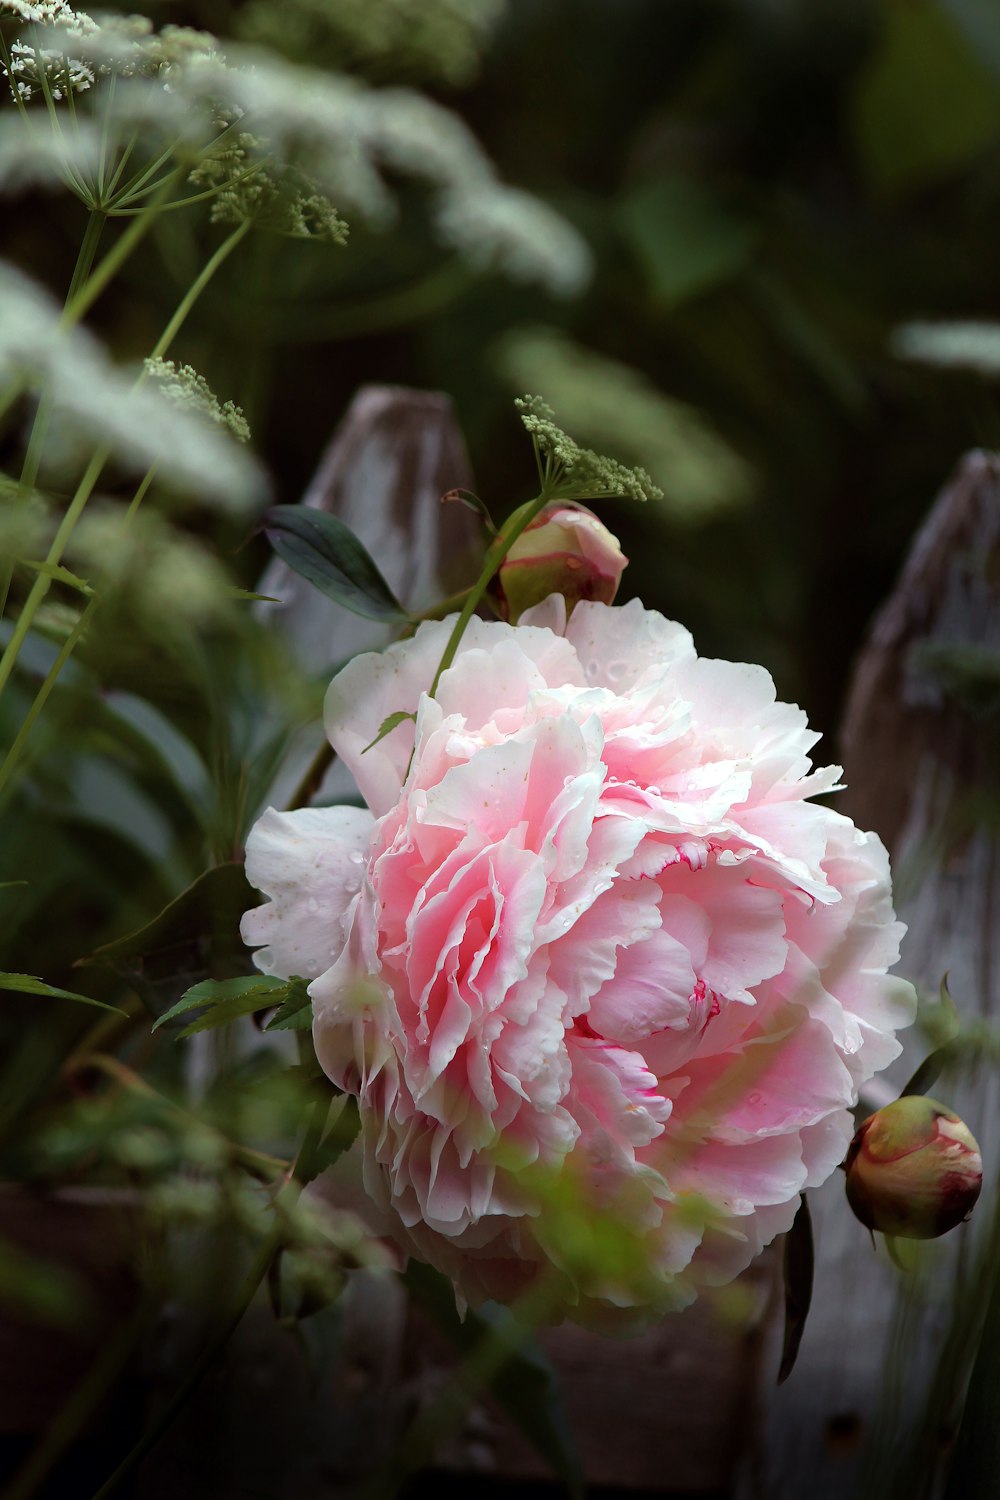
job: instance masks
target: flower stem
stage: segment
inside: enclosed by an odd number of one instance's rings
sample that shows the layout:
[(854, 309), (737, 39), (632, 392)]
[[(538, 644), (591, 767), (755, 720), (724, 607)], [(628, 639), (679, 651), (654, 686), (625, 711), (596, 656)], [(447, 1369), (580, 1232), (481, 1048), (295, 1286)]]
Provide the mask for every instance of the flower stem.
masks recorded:
[[(216, 272), (248, 232), (250, 222), (244, 220), (218, 248), (185, 294), (152, 351), (152, 358), (162, 357), (182, 326), (197, 299)], [(111, 449), (105, 445), (93, 455), (53, 541), (45, 560), (48, 564), (57, 565), (108, 458)], [(38, 609), (50, 587), (51, 579), (40, 573), (28, 595), (6, 648), (0, 658), (0, 694), (5, 687)], [(68, 304), (63, 316), (77, 316), (73, 309), (85, 296), (114, 252), (113, 250), (90, 279)], [(148, 373), (144, 367), (137, 380), (137, 388), (145, 382)], [(118, 242), (115, 249), (128, 237), (131, 229)], [(142, 224), (144, 220), (136, 219), (132, 227)]]
[[(35, 415), (19, 482), (17, 501), (26, 499), (35, 486), (52, 406), (51, 394), (47, 390), (42, 393)], [(90, 211), (65, 301), (70, 302), (90, 275), (105, 222), (103, 214)], [(6, 560), (0, 567), (0, 616), (4, 614), (14, 565)], [(15, 398), (20, 388), (20, 382), (16, 380), (0, 401), (0, 417)]]
[(490, 582), (498, 570), (512, 545), (549, 500), (549, 493), (543, 488), (542, 493), (533, 500), (515, 510), (502, 527), (486, 553), (482, 570), (476, 582), (469, 591), (446, 646), (429, 691), (429, 696), (434, 697), (443, 674), (452, 664), (464, 633)]

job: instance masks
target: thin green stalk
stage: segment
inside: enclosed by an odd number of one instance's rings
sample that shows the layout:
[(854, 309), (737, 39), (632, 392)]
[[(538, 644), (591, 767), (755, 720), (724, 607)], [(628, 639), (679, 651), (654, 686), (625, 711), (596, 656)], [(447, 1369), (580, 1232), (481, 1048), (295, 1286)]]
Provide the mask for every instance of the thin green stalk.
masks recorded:
[(67, 303), (60, 320), (60, 328), (68, 329), (80, 321), (136, 248), (152, 225), (161, 202), (167, 197), (171, 188), (188, 169), (182, 167), (161, 181), (158, 193), (147, 206), (147, 213), (133, 220), (99, 264), (94, 272)]
[[(43, 391), (34, 419), (19, 483), (18, 500), (25, 499), (35, 486), (52, 405), (51, 396), (48, 391)], [(90, 274), (104, 224), (103, 215), (90, 211), (67, 293), (67, 302), (72, 299)], [(6, 560), (0, 566), (0, 618), (5, 610), (14, 565)], [(16, 397), (20, 384), (16, 382), (0, 404), (0, 415)]]
[[(32, 728), (43, 709), (67, 661), (86, 632), (100, 601), (98, 597), (93, 597), (87, 605), (49, 670), (0, 768), (0, 799), (20, 759)], [(140, 483), (126, 513), (125, 525), (131, 520), (145, 496), (155, 476), (157, 466), (153, 465)]]
[(93, 1500), (106, 1500), (159, 1442), (206, 1376), (217, 1363), (268, 1274), (274, 1257), (282, 1247), (286, 1233), (285, 1216), (314, 1174), (314, 1158), (329, 1111), (329, 1101), (324, 1099), (312, 1107), (307, 1119), (304, 1138), (294, 1165), (274, 1203), (274, 1219), (270, 1230), (257, 1252), (232, 1307), (190, 1372), (154, 1423), (133, 1447), (110, 1477), (93, 1496)]
[[(45, 558), (47, 564), (54, 566), (59, 564), (65, 547), (95, 486), (111, 449), (105, 446), (93, 455)], [(25, 601), (0, 661), (0, 692), (1, 694), (13, 670), (22, 646), (34, 620), (35, 616), (51, 585), (51, 577), (39, 573)]]
[[(198, 298), (221, 266), (250, 230), (251, 222), (245, 219), (216, 250), (181, 301), (152, 352), (151, 358), (162, 357), (182, 326)], [(140, 377), (140, 382), (144, 377), (145, 371)]]
[[(151, 358), (162, 357), (182, 326), (197, 299), (213, 276), (250, 229), (250, 221), (243, 221), (219, 247), (185, 294), (152, 351)], [(111, 449), (105, 445), (94, 454), (44, 560), (49, 564), (57, 565), (108, 458)], [(38, 609), (52, 583), (50, 578), (40, 573), (29, 593), (0, 661), (0, 694), (5, 687)], [(78, 302), (101, 272), (100, 268), (77, 296)], [(145, 382), (148, 373), (144, 367), (137, 380), (137, 388)], [(135, 219), (133, 227), (144, 222)], [(130, 229), (121, 239), (127, 239)], [(67, 311), (74, 305), (68, 302)]]
[(97, 600), (91, 599), (75, 624), (43, 681), (27, 714), (0, 768), (0, 804), (2, 804), (3, 793), (22, 755), (29, 736), (51, 693), (60, 674), (79, 641), (83, 637), (95, 611)]
[(542, 493), (533, 500), (518, 508), (503, 525), (486, 553), (483, 568), (476, 582), (469, 591), (455, 625), (450, 635), (430, 688), (429, 696), (434, 697), (443, 674), (453, 662), (463, 635), (488, 586), (513, 544), (549, 500), (550, 494), (544, 487)]

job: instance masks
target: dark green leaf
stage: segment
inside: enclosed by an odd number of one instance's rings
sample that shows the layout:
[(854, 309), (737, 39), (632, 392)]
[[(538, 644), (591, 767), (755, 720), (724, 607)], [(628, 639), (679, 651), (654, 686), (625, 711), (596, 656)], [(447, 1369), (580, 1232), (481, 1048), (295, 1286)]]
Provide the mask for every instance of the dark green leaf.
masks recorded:
[(253, 1014), (274, 1004), (276, 992), (255, 990), (219, 1002), (211, 1006), (201, 1015), (177, 1033), (177, 1041), (202, 1032), (218, 1028), (244, 1016)]
[(286, 993), (276, 1014), (269, 1020), (264, 1029), (268, 1031), (291, 1029), (311, 1029), (313, 1019), (311, 1002), (308, 992), (308, 981), (302, 978), (293, 978), (287, 982)]
[[(497, 1402), (575, 1497), (584, 1494), (582, 1471), (572, 1431), (566, 1415), (557, 1376), (534, 1340), (525, 1338), (523, 1329), (510, 1337), (511, 1352), (489, 1382), (489, 1389)], [(430, 1267), (411, 1258), (404, 1279), (413, 1294), (464, 1361), (513, 1323), (513, 1313), (497, 1304), (488, 1304), (478, 1311), (467, 1310), (464, 1319), (458, 1316), (452, 1283)]]
[(12, 973), (0, 973), (0, 989), (26, 994), (71, 1000), (75, 1002), (123, 1015), (127, 1015), (126, 1011), (88, 996), (55, 987), (34, 976)]
[(360, 1131), (361, 1124), (357, 1101), (353, 1096), (348, 1095), (333, 1124), (316, 1149), (310, 1163), (311, 1174), (315, 1176), (332, 1166), (354, 1142)]
[(792, 1227), (785, 1237), (783, 1263), (785, 1303), (785, 1321), (783, 1345), (777, 1383), (782, 1385), (792, 1372), (797, 1358), (811, 1302), (814, 1270), (814, 1250), (811, 1217), (806, 1197), (803, 1193)]
[(225, 1002), (254, 997), (260, 1001), (252, 1009), (260, 1009), (277, 1004), (288, 988), (287, 982), (272, 976), (258, 974), (225, 980), (205, 980), (188, 989), (178, 1002), (161, 1015), (154, 1023), (152, 1030), (156, 1030), (162, 1025), (196, 1008), (217, 1007)]
[(896, 192), (917, 190), (954, 173), (994, 143), (1000, 133), (1000, 89), (986, 62), (939, 5), (924, 1), (910, 4), (888, 4), (879, 8), (883, 31), (881, 45), (861, 72), (853, 103), (851, 124), (859, 157), (871, 180), (878, 186)]
[(326, 595), (351, 611), (376, 620), (401, 624), (410, 617), (396, 598), (364, 546), (343, 522), (326, 512), (302, 505), (284, 505), (271, 508), (264, 516), (263, 528), (275, 552), (287, 565)]
[(738, 274), (749, 261), (758, 236), (753, 226), (729, 208), (716, 192), (704, 183), (675, 173), (642, 184), (630, 192), (618, 212), (618, 224), (645, 273), (651, 295), (658, 302), (671, 308)]
[(370, 750), (397, 727), (404, 722), (408, 720), (416, 722), (416, 713), (399, 710), (387, 716), (383, 721), (378, 732), (371, 742), (364, 747), (362, 754)]

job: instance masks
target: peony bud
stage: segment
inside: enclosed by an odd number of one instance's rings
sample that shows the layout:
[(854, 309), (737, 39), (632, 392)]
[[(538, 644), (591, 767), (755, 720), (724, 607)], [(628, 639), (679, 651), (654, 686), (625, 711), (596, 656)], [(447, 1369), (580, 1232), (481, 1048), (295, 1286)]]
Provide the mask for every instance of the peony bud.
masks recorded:
[(982, 1187), (982, 1161), (978, 1143), (959, 1116), (926, 1096), (909, 1094), (884, 1107), (864, 1121), (853, 1138), (846, 1160), (847, 1196), (853, 1212), (867, 1228), (895, 1236), (918, 1239), (939, 1237), (970, 1215)]
[(566, 502), (555, 502), (545, 507), (517, 539), (499, 568), (499, 582), (509, 620), (514, 623), (523, 612), (553, 593), (563, 594), (569, 612), (579, 600), (612, 603), (627, 561), (617, 540), (591, 511), (582, 506)]

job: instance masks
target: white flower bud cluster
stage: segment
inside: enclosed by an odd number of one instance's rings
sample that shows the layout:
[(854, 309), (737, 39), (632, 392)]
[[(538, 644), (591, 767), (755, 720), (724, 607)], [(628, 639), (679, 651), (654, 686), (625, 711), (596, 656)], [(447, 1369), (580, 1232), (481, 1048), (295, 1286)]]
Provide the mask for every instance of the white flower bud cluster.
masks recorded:
[(145, 361), (145, 367), (151, 379), (155, 380), (163, 395), (180, 406), (194, 412), (219, 426), (225, 427), (239, 442), (247, 442), (250, 437), (250, 429), (241, 408), (231, 401), (220, 403), (205, 379), (189, 365), (178, 366), (172, 361), (156, 358), (150, 358)]
[(47, 92), (53, 101), (60, 101), (70, 93), (84, 93), (93, 86), (96, 76), (94, 68), (85, 60), (69, 54), (73, 43), (97, 31), (97, 23), (84, 12), (75, 12), (65, 0), (36, 0), (35, 4), (22, 0), (0, 0), (0, 16), (12, 15), (23, 21), (62, 33), (65, 47), (46, 47), (21, 39), (16, 40), (10, 47), (10, 67), (2, 69), (13, 93), (27, 104), (37, 92)]

